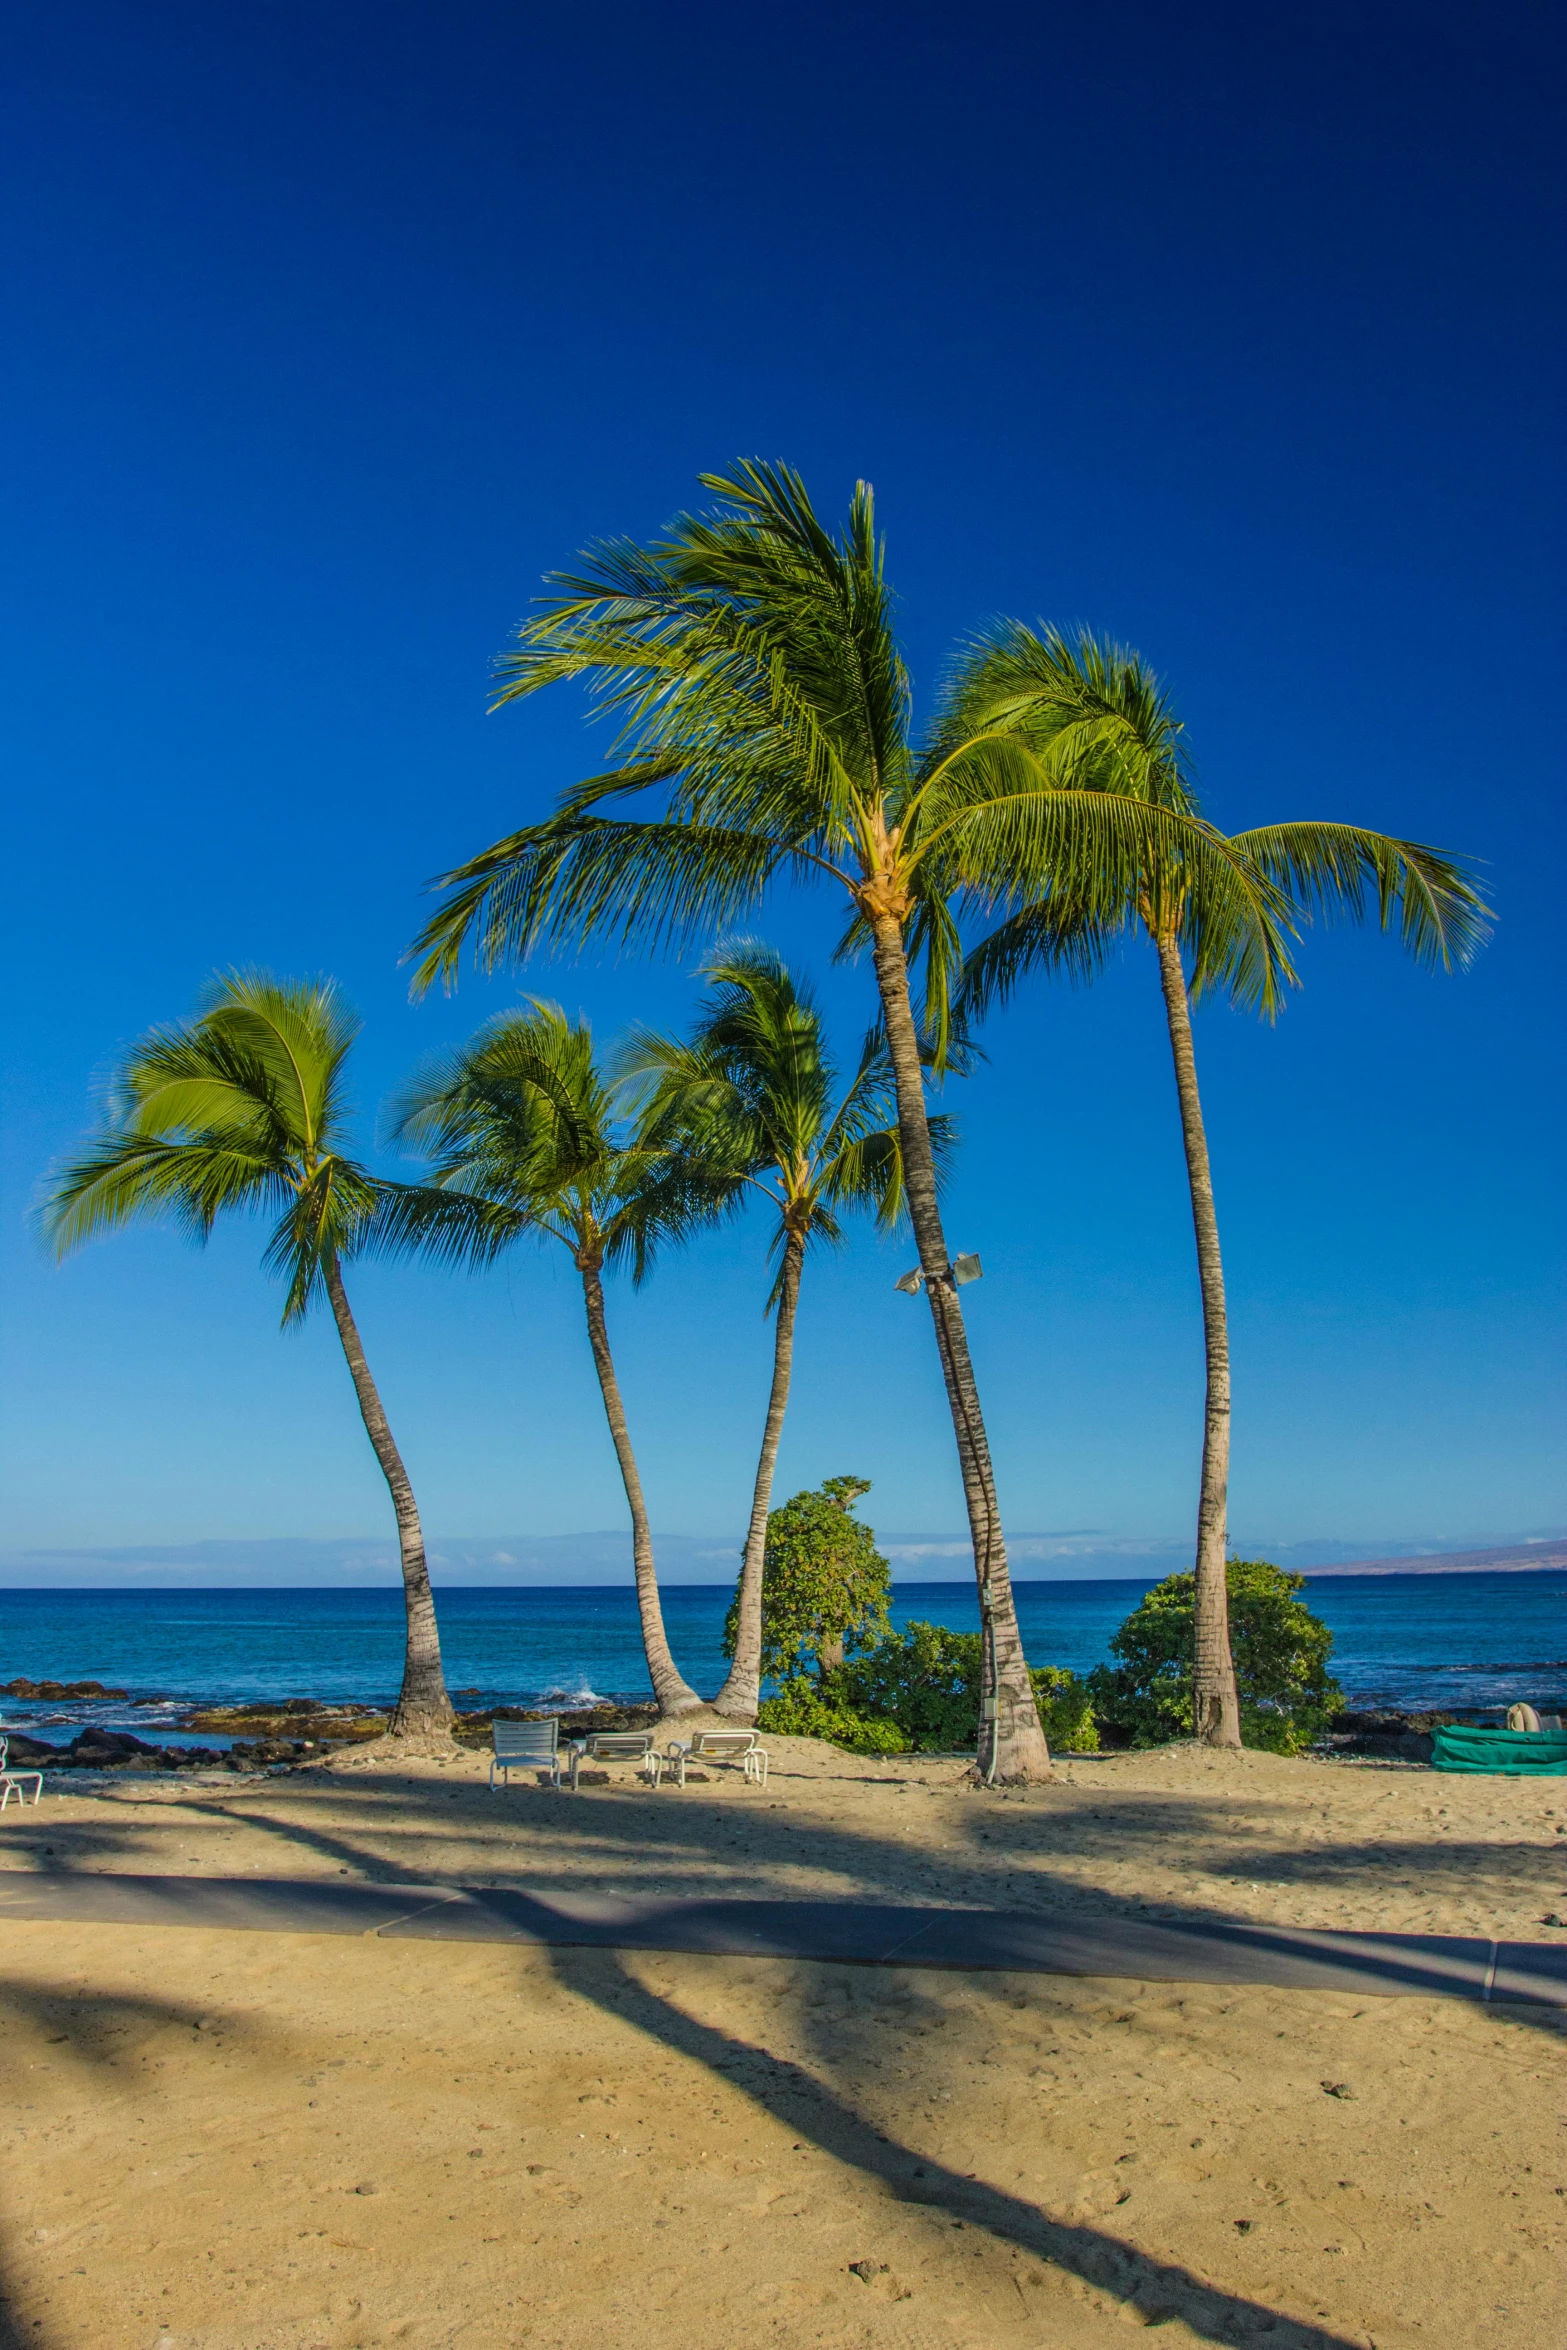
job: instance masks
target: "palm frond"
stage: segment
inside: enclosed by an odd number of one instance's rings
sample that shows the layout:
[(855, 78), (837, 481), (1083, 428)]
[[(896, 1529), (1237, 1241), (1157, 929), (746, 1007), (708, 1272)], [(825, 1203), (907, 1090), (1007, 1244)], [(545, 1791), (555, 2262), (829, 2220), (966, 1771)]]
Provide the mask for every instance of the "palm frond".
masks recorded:
[(1232, 845), (1294, 903), (1311, 912), (1358, 921), (1373, 913), (1384, 931), (1397, 922), (1405, 946), (1419, 961), (1447, 968), (1467, 966), (1489, 937), (1491, 913), (1463, 860), (1420, 844), (1348, 825), (1319, 822), (1292, 822), (1248, 830), (1232, 837)]
[(962, 756), (966, 744), (998, 734), (1028, 745), (1064, 785), (1121, 792), (1194, 813), (1197, 803), (1184, 731), (1166, 687), (1132, 649), (1082, 630), (1072, 639), (1059, 630), (1004, 620), (969, 642), (946, 684), (926, 765), (934, 769)]
[(541, 1227), (529, 1211), (506, 1200), (474, 1195), (460, 1188), (383, 1182), (378, 1187), (375, 1213), (358, 1237), (356, 1252), (359, 1256), (422, 1257), (447, 1269), (485, 1269), (519, 1240), (540, 1234)]
[(57, 1168), (50, 1181), (40, 1223), (61, 1258), (92, 1238), (140, 1220), (166, 1221), (199, 1241), (205, 1241), (220, 1215), (231, 1210), (250, 1212), (280, 1205), (292, 1195), (285, 1172), (271, 1153), (252, 1151), (223, 1134), (179, 1138), (124, 1133), (106, 1136), (79, 1157)]
[(790, 852), (749, 834), (671, 822), (633, 823), (582, 817), (556, 819), (513, 835), (435, 884), (449, 894), (408, 952), (416, 961), (414, 993), (421, 994), (437, 981), (451, 984), (465, 943), (471, 942), (480, 969), (525, 959), (547, 935), (559, 949), (600, 938), (652, 950), (734, 917), (759, 901), (778, 874), (803, 869)]
[(287, 981), (255, 969), (222, 973), (209, 988), (196, 1029), (215, 1050), (223, 1046), (265, 1075), (268, 1094), (301, 1146), (308, 1151), (332, 1151), (340, 1141), (347, 1111), (342, 1091), (342, 1072), (360, 1025), (331, 979)]

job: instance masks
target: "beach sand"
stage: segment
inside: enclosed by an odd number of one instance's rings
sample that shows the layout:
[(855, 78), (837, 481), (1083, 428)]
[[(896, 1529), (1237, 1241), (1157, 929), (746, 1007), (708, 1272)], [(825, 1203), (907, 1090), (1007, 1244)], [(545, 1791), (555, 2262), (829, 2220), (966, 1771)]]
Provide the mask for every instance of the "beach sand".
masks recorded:
[[(0, 2245), (14, 2342), (55, 2350), (342, 2350), (379, 2344), (801, 2350), (1107, 2350), (1139, 2326), (1169, 2342), (1392, 2350), (1559, 2350), (1567, 2288), (1567, 2017), (1540, 2009), (1203, 1986), (183, 1930), (0, 1923), (7, 2117), (0, 2168)], [(622, 1769), (574, 1799), (528, 1785), (491, 1797), (478, 1758), (389, 1766), (379, 1752), (261, 1781), (110, 1780), (0, 1822), (0, 1866), (227, 1875), (324, 1875), (639, 1894), (762, 1893), (1552, 1937), (1540, 1917), (1567, 1909), (1567, 1787), (1184, 1749), (1063, 1764), (1054, 1784), (1000, 1797), (967, 1790), (953, 1762), (858, 1759), (779, 1739), (765, 1794), (724, 1773), (653, 1793)]]

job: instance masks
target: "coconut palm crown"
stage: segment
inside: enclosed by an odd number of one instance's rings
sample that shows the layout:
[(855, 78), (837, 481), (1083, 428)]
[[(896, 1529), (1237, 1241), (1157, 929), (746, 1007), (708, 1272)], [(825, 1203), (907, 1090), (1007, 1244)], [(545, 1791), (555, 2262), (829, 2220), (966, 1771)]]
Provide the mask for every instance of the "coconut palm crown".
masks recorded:
[(662, 1618), (649, 1518), (609, 1340), (602, 1274), (606, 1264), (623, 1266), (640, 1287), (662, 1246), (681, 1241), (733, 1207), (735, 1184), (638, 1140), (617, 1108), (585, 1021), (571, 1023), (558, 1005), (530, 998), (526, 1008), (499, 1014), (466, 1045), (427, 1064), (391, 1108), (394, 1137), (429, 1154), (429, 1183), (387, 1200), (374, 1243), (388, 1252), (421, 1251), (445, 1262), (483, 1265), (520, 1239), (554, 1240), (568, 1249), (583, 1285), (589, 1340), (632, 1522), (634, 1571), (649, 1675), (663, 1715), (686, 1713), (702, 1703), (676, 1667)]
[(44, 1227), (62, 1256), (96, 1235), (144, 1219), (171, 1221), (204, 1243), (222, 1216), (240, 1212), (275, 1217), (263, 1261), (284, 1280), (283, 1325), (297, 1324), (323, 1295), (331, 1306), (365, 1426), (391, 1494), (399, 1532), (407, 1627), (404, 1678), (391, 1726), (394, 1734), (446, 1732), (453, 1714), (443, 1679), (435, 1614), (415, 1497), (365, 1358), (340, 1269), (366, 1245), (394, 1187), (372, 1176), (351, 1153), (345, 1065), (359, 1026), (332, 981), (284, 981), (262, 972), (234, 972), (216, 978), (196, 1019), (153, 1031), (132, 1050), (115, 1076), (107, 1131), (82, 1156), (55, 1172), (44, 1212)]
[[(1487, 910), (1461, 860), (1422, 844), (1339, 822), (1293, 821), (1215, 837), (1235, 865), (1238, 891), (1228, 899), (1195, 894), (1183, 863), (1152, 859), (1118, 906), (1098, 903), (1086, 924), (1062, 926), (1060, 905), (1034, 874), (997, 872), (998, 892), (1014, 909), (969, 957), (960, 1001), (963, 1017), (977, 1016), (1034, 967), (1089, 969), (1127, 929), (1144, 932), (1156, 949), (1181, 1115), (1204, 1317), (1206, 1392), (1196, 1551), (1194, 1729), (1205, 1743), (1239, 1745), (1240, 1720), (1228, 1627), (1226, 1561), (1232, 1377), (1218, 1221), (1193, 1046), (1189, 999), (1216, 989), (1272, 1018), (1296, 975), (1288, 946), (1299, 920), (1315, 913), (1395, 927), (1416, 960), (1446, 968), (1467, 964), (1487, 935)], [(1088, 789), (1201, 820), (1183, 728), (1167, 690), (1133, 651), (1083, 633), (1074, 638), (1008, 621), (971, 647), (948, 690), (941, 732), (954, 742), (991, 728), (1014, 732), (1064, 790)]]
[[(763, 1568), (770, 1499), (789, 1392), (796, 1317), (805, 1258), (813, 1246), (843, 1243), (843, 1211), (870, 1211), (884, 1229), (897, 1224), (903, 1208), (902, 1158), (888, 1053), (879, 1029), (866, 1036), (853, 1076), (842, 1088), (816, 1001), (772, 949), (740, 940), (719, 950), (702, 968), (710, 987), (689, 1039), (635, 1031), (616, 1057), (621, 1078), (641, 1102), (640, 1140), (691, 1168), (693, 1179), (732, 1199), (764, 1199), (778, 1271), (766, 1304), (775, 1317), (773, 1374), (737, 1595), (737, 1633), (731, 1670), (714, 1703), (719, 1713), (754, 1722), (761, 1683)], [(939, 1163), (950, 1144), (950, 1120), (931, 1119), (931, 1142)]]

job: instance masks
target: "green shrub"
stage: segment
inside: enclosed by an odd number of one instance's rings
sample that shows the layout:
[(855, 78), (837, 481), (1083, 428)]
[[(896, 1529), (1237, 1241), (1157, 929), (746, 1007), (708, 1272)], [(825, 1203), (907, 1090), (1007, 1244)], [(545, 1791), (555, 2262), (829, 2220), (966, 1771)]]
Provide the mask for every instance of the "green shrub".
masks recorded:
[[(902, 1634), (888, 1636), (865, 1653), (822, 1675), (822, 1691), (827, 1701), (859, 1717), (895, 1723), (911, 1746), (928, 1751), (967, 1751), (977, 1743), (983, 1636), (914, 1620)], [(1092, 1751), (1099, 1744), (1087, 1691), (1071, 1672), (1043, 1666), (1030, 1672), (1046, 1737), (1054, 1745)]]
[(1041, 1723), (1048, 1743), (1054, 1751), (1097, 1752), (1100, 1743), (1089, 1685), (1065, 1668), (1038, 1667), (1030, 1670)]
[(851, 1752), (867, 1754), (907, 1752), (911, 1743), (893, 1721), (868, 1720), (825, 1699), (817, 1683), (806, 1675), (796, 1675), (783, 1682), (777, 1691), (762, 1700), (757, 1717), (758, 1729), (775, 1734), (818, 1738)]
[[(851, 1514), (855, 1500), (870, 1490), (869, 1481), (846, 1476), (826, 1479), (820, 1489), (800, 1492), (768, 1517), (764, 1558), (762, 1665), (764, 1675), (793, 1676), (809, 1661), (823, 1674), (841, 1664), (844, 1656), (881, 1638), (888, 1631), (889, 1565), (876, 1550), (874, 1532)], [(738, 1618), (738, 1594), (726, 1617), (723, 1638), (724, 1654), (733, 1657)]]
[[(1244, 1745), (1284, 1754), (1299, 1752), (1320, 1735), (1344, 1701), (1327, 1670), (1333, 1635), (1297, 1598), (1306, 1581), (1267, 1562), (1231, 1559), (1227, 1568), (1231, 1636)], [(1115, 1665), (1098, 1667), (1088, 1678), (1087, 1694), (1100, 1721), (1115, 1728), (1141, 1748), (1191, 1736), (1195, 1579), (1190, 1573), (1171, 1576), (1151, 1590), (1110, 1641)]]

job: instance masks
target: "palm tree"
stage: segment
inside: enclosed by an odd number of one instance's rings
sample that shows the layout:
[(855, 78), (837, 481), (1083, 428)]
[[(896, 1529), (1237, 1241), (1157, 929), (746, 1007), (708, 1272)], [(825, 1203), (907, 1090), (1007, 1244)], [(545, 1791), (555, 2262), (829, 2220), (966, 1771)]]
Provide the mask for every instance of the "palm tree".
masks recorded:
[[(1486, 910), (1458, 860), (1425, 846), (1341, 823), (1307, 821), (1268, 826), (1230, 836), (1222, 845), (1252, 886), (1251, 926), (1270, 941), (1266, 954), (1248, 956), (1232, 925), (1245, 904), (1199, 905), (1179, 868), (1149, 870), (1112, 920), (1097, 923), (1099, 951), (1128, 923), (1138, 926), (1155, 948), (1173, 1059), (1194, 1225), (1205, 1338), (1206, 1389), (1195, 1564), (1194, 1735), (1212, 1745), (1239, 1746), (1240, 1726), (1229, 1634), (1226, 1567), (1231, 1381), (1226, 1303), (1217, 1214), (1192, 1041), (1190, 999), (1213, 986), (1272, 1017), (1295, 975), (1282, 936), (1289, 908), (1361, 918), (1374, 911), (1384, 929), (1397, 917), (1405, 946), (1420, 960), (1447, 967), (1468, 962), (1486, 934)], [(1074, 640), (1007, 622), (972, 649), (949, 694), (945, 723), (958, 737), (977, 727), (1007, 726), (1027, 741), (1064, 788), (1090, 787), (1196, 817), (1197, 801), (1179, 719), (1164, 687), (1133, 652), (1083, 633)], [(974, 953), (967, 968), (963, 1004), (975, 1012), (1011, 988), (1030, 967), (1060, 962), (1061, 914), (1019, 877), (1020, 906)]]
[(443, 1679), (437, 1626), (416, 1499), (369, 1368), (344, 1285), (341, 1264), (359, 1252), (392, 1190), (348, 1154), (344, 1064), (359, 1027), (331, 981), (287, 982), (249, 971), (218, 977), (196, 1019), (150, 1033), (129, 1054), (115, 1081), (113, 1123), (83, 1156), (58, 1170), (44, 1212), (44, 1224), (62, 1257), (92, 1236), (142, 1218), (170, 1218), (204, 1243), (220, 1216), (233, 1210), (277, 1214), (263, 1261), (287, 1280), (283, 1326), (299, 1322), (323, 1292), (331, 1307), (366, 1431), (390, 1492), (398, 1529), (406, 1615), (405, 1663), (401, 1691), (389, 1725), (393, 1735), (447, 1735), (454, 1714)]
[[(632, 1522), (634, 1574), (648, 1669), (661, 1716), (687, 1713), (704, 1703), (676, 1667), (664, 1627), (647, 1509), (609, 1340), (602, 1275), (605, 1264), (626, 1264), (640, 1287), (660, 1243), (679, 1239), (726, 1207), (730, 1190), (621, 1132), (608, 1086), (595, 1064), (591, 1031), (585, 1020), (571, 1026), (559, 1006), (532, 998), (528, 1010), (502, 1013), (469, 1043), (430, 1065), (403, 1093), (392, 1112), (392, 1132), (431, 1154), (430, 1189), (410, 1189), (389, 1202), (375, 1237), (383, 1249), (422, 1249), (450, 1262), (483, 1263), (522, 1237), (551, 1238), (569, 1249), (582, 1284), (590, 1346)], [(431, 1194), (469, 1204), (469, 1221), (450, 1219), (431, 1207)]]
[[(795, 1326), (804, 1261), (813, 1242), (842, 1243), (839, 1209), (869, 1208), (888, 1229), (903, 1209), (901, 1156), (885, 1045), (875, 1030), (866, 1038), (854, 1076), (833, 1106), (838, 1078), (813, 996), (768, 947), (740, 941), (718, 952), (703, 970), (712, 987), (689, 1041), (636, 1031), (617, 1059), (623, 1079), (640, 1087), (644, 1100), (639, 1139), (690, 1164), (698, 1180), (737, 1194), (752, 1188), (768, 1201), (774, 1220), (770, 1248), (779, 1265), (767, 1307), (776, 1314), (773, 1374), (737, 1596), (737, 1632), (730, 1672), (714, 1703), (718, 1713), (754, 1723), (761, 1684), (763, 1567), (771, 1493), (789, 1393)], [(948, 1142), (948, 1120), (930, 1121), (938, 1162)]]
[[(501, 666), (500, 704), (564, 679), (584, 680), (621, 724), (614, 767), (566, 792), (555, 817), (515, 832), (443, 878), (446, 898), (415, 945), (418, 987), (453, 978), (466, 941), (486, 968), (524, 957), (547, 936), (562, 944), (600, 935), (650, 947), (728, 927), (778, 880), (827, 878), (847, 899), (846, 951), (870, 946), (894, 1080), (907, 1202), (953, 1422), (993, 1676), (981, 1706), (980, 1765), (988, 1779), (1044, 1774), (1050, 1766), (1019, 1635), (986, 1432), (939, 1208), (909, 963), (925, 962), (925, 1015), (937, 1057), (945, 1049), (947, 985), (957, 969), (957, 911), (993, 905), (1001, 872), (1009, 889), (1055, 883), (1064, 925), (1085, 931), (1157, 862), (1183, 871), (1198, 904), (1237, 895), (1237, 862), (1182, 811), (1087, 789), (1060, 791), (1027, 741), (1005, 726), (934, 742), (923, 755), (911, 741), (909, 681), (893, 633), (892, 604), (868, 486), (858, 485), (841, 536), (821, 525), (796, 474), (753, 462), (703, 482), (724, 501), (710, 517), (683, 517), (650, 549), (620, 542), (589, 551), (582, 576), (561, 575)], [(612, 800), (658, 792), (658, 812), (645, 822), (603, 812)]]

